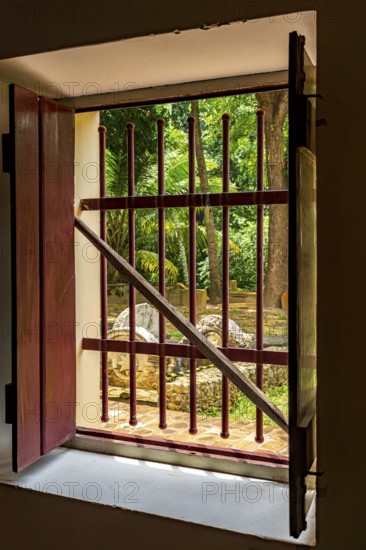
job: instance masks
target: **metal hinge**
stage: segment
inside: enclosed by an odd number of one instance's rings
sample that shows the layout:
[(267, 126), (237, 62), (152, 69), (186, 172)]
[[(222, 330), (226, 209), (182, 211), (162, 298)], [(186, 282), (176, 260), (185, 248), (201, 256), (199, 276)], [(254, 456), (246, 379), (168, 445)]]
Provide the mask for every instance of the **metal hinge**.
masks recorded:
[(13, 385), (10, 383), (5, 385), (5, 423), (8, 424), (12, 424), (14, 421), (14, 391)]
[(316, 93), (314, 94), (302, 94), (307, 98), (314, 98), (318, 99), (323, 100), (323, 98), (322, 94)]
[(10, 134), (2, 134), (2, 170), (5, 174), (10, 172), (13, 165), (13, 150), (11, 141), (10, 136), (11, 138)]

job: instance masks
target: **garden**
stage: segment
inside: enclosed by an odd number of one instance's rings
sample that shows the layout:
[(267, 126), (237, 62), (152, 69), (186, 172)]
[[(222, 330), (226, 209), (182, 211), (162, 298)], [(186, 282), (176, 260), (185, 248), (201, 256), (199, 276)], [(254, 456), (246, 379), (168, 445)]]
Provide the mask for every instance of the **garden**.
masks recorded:
[[(262, 109), (265, 114), (264, 190), (287, 189), (287, 90), (274, 91), (103, 111), (100, 122), (106, 127), (106, 172), (107, 196), (119, 197), (128, 195), (128, 155), (125, 126), (132, 121), (135, 127), (135, 194), (139, 196), (158, 195), (157, 120), (164, 119), (164, 146), (165, 195), (182, 195), (187, 193), (189, 180), (188, 117), (195, 116), (196, 193), (220, 193), (222, 189), (222, 114), (230, 114), (230, 176), (229, 191), (233, 193), (257, 190), (257, 110)], [(229, 237), (230, 290), (229, 295), (230, 346), (246, 348), (255, 347), (256, 311), (257, 206), (230, 206)], [(264, 298), (263, 341), (265, 349), (287, 351), (287, 204), (264, 206), (263, 240)], [(206, 337), (219, 347), (222, 342), (222, 262), (223, 256), (222, 209), (205, 205), (196, 211), (196, 280), (197, 326)], [(144, 435), (157, 435), (157, 409), (159, 401), (159, 357), (137, 355), (137, 401), (141, 414), (138, 426), (131, 428), (123, 411), (129, 402), (129, 367), (127, 353), (109, 353), (109, 397), (111, 404), (110, 419), (105, 428)], [(173, 305), (189, 320), (189, 208), (166, 208), (165, 213), (165, 261), (166, 295)], [(157, 289), (159, 276), (158, 233), (158, 208), (145, 209), (135, 212), (135, 247), (136, 269)], [(197, 409), (201, 425), (212, 422), (211, 438), (214, 445), (215, 423), (221, 413), (221, 373), (206, 360), (197, 360)], [(129, 339), (128, 284), (112, 266), (108, 265), (108, 338)], [(189, 360), (167, 357), (167, 393), (168, 427), (161, 436), (169, 436), (169, 415), (178, 414), (180, 424), (189, 412)], [(109, 210), (106, 214), (107, 241), (114, 250), (127, 260), (129, 239), (128, 210)], [(264, 365), (264, 391), (283, 412), (287, 414), (287, 366)], [(158, 313), (137, 293), (137, 340), (158, 342)], [(256, 407), (231, 384), (229, 413), (231, 423), (251, 426), (255, 421)], [(171, 323), (167, 322), (165, 339), (171, 343), (186, 343), (183, 336)], [(238, 365), (254, 383), (256, 378), (255, 364), (242, 363)], [(278, 430), (270, 419), (263, 417), (266, 430)], [(173, 430), (169, 437), (176, 438), (180, 430)], [(287, 444), (283, 439), (282, 451)]]

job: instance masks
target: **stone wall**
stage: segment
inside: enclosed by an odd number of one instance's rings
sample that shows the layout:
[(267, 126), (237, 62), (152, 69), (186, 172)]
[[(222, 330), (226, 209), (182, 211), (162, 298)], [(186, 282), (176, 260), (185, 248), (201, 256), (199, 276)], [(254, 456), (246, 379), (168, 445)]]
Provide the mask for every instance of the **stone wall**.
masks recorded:
[[(175, 306), (182, 306), (189, 307), (189, 289), (178, 286), (166, 289), (166, 299)], [(118, 287), (112, 288), (111, 293), (108, 298), (109, 303), (117, 303), (123, 306), (129, 306), (129, 289), (128, 285), (118, 285)], [(206, 308), (207, 300), (208, 298), (206, 289), (196, 289), (196, 301), (198, 310)], [(136, 303), (139, 304), (146, 302), (146, 298), (137, 291), (136, 294)]]
[[(166, 297), (175, 307), (180, 306), (189, 307), (189, 289), (179, 285), (177, 286), (166, 289)], [(129, 286), (121, 284), (115, 287), (109, 287), (109, 292), (108, 301), (111, 303), (117, 303), (123, 306), (129, 306)], [(233, 287), (229, 293), (231, 304), (236, 303), (240, 303), (255, 304), (256, 299), (256, 295), (254, 291), (237, 290)], [(198, 309), (205, 309), (207, 304), (208, 298), (207, 291), (204, 289), (196, 289), (196, 300)], [(136, 303), (139, 304), (146, 302), (146, 298), (137, 291), (136, 294)]]
[[(220, 371), (212, 366), (197, 371), (197, 409), (206, 411), (221, 406), (221, 386), (222, 376)], [(150, 358), (143, 370), (137, 371), (137, 402), (158, 405), (158, 358)], [(167, 383), (167, 408), (172, 410), (189, 411), (189, 373), (173, 377)], [(264, 365), (263, 371), (264, 377), (264, 391), (287, 383), (287, 366)], [(122, 376), (117, 376), (111, 369), (109, 383), (114, 387), (113, 396), (128, 400), (129, 396), (129, 370), (124, 370)], [(255, 382), (256, 370), (255, 365), (243, 365), (237, 364), (242, 372)], [(241, 393), (234, 385), (230, 383), (230, 398), (233, 402)], [(172, 371), (172, 362), (168, 365), (167, 372)]]
[[(197, 406), (198, 410), (209, 410), (213, 408), (221, 406), (221, 399), (222, 377), (221, 372), (215, 367), (203, 369), (197, 372)], [(189, 375), (184, 375), (167, 384), (167, 409), (189, 411)], [(276, 386), (283, 385), (287, 380), (287, 367), (282, 367), (269, 365), (264, 367), (264, 391)], [(255, 383), (256, 369), (255, 365), (245, 366), (238, 365), (241, 371), (249, 377)], [(233, 403), (242, 393), (234, 384), (230, 384), (230, 398)]]

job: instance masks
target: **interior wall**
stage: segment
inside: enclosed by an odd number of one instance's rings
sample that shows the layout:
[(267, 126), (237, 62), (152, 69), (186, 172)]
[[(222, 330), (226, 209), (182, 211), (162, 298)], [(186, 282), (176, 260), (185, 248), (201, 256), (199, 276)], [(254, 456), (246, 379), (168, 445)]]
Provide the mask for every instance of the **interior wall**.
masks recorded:
[[(76, 421), (79, 426), (99, 428), (101, 412), (100, 407), (100, 354), (96, 352), (81, 350), (82, 337), (100, 338), (100, 257), (96, 250), (80, 232), (75, 229), (76, 306), (77, 399), (76, 414)], [(99, 120), (99, 112), (75, 114), (75, 215), (82, 218), (92, 230), (99, 234), (99, 212), (81, 212), (79, 205), (81, 198), (93, 198), (99, 196), (99, 136), (98, 132)]]
[[(366, 546), (366, 535), (364, 527), (364, 459), (360, 447), (362, 440), (362, 405), (364, 401), (365, 373), (363, 348), (366, 302), (362, 264), (366, 251), (363, 241), (364, 204), (366, 197), (364, 158), (366, 105), (364, 100), (363, 67), (365, 7), (358, 1), (328, 0), (266, 3), (257, 1), (232, 3), (222, 0), (208, 2), (160, 0), (154, 3), (140, 2), (137, 6), (140, 15), (133, 23), (117, 19), (109, 12), (110, 2), (103, 3), (103, 20), (92, 23), (80, 17), (68, 26), (61, 17), (48, 27), (43, 21), (28, 25), (17, 15), (5, 21), (2, 51), (4, 56), (113, 39), (134, 35), (164, 32), (173, 28), (198, 27), (208, 21), (227, 21), (227, 10), (239, 5), (258, 11), (262, 17), (271, 17), (274, 11), (282, 13), (318, 8), (318, 81), (323, 100), (318, 102), (318, 119), (326, 119), (326, 124), (318, 128), (318, 273), (318, 433), (319, 469), (325, 472), (319, 479), (320, 492), (317, 503), (318, 550), (361, 549)], [(220, 550), (225, 547), (244, 550), (278, 549), (275, 544), (160, 519), (140, 516), (121, 511), (108, 512), (97, 507), (62, 499), (57, 502), (47, 494), (37, 503), (30, 499), (23, 503), (24, 491), (12, 489), (15, 493), (6, 500), (0, 498), (2, 525), (0, 537), (9, 541), (11, 536), (17, 537), (18, 543), (4, 548), (21, 548), (29, 540), (36, 541), (38, 548), (62, 548), (61, 541), (69, 548), (81, 548), (86, 540), (89, 548), (101, 548), (106, 542), (135, 544), (136, 548), (189, 548)], [(18, 2), (10, 5), (26, 7), (28, 2)], [(16, 520), (16, 533), (10, 525)], [(40, 32), (42, 22), (45, 33)]]
[[(93, 0), (89, 2), (54, 0), (51, 3), (47, 0), (15, 0), (11, 2), (4, 2), (0, 9), (0, 20), (2, 35), (0, 54), (1, 59), (64, 48), (150, 35), (200, 28), (205, 32), (210, 26), (244, 20), (252, 20), (299, 11), (316, 9), (319, 2), (315, 0), (278, 0), (274, 2), (263, 2), (259, 0), (242, 1), (234, 0), (175, 0), (171, 2), (164, 0), (146, 1), (138, 2), (134, 0)], [(328, 11), (332, 11), (334, 3), (327, 1)]]
[[(295, 550), (294, 545), (281, 542), (274, 543), (229, 532), (186, 523), (131, 511), (125, 511), (115, 508), (30, 491), (20, 496), (20, 490), (10, 486), (0, 485), (0, 503), (6, 508), (7, 517), (16, 517), (17, 529), (2, 528), (0, 535), (3, 550), (33, 549), (42, 550), (82, 550), (86, 549), (97, 550), (114, 548), (142, 550), (168, 549), (181, 550), (255, 550)], [(302, 545), (301, 550), (307, 550)]]

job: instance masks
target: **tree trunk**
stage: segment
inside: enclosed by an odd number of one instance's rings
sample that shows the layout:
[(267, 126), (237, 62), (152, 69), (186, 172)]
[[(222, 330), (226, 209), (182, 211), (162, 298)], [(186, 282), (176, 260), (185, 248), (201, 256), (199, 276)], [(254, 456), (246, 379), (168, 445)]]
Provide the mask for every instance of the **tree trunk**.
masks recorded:
[[(287, 179), (285, 173), (284, 139), (283, 128), (288, 108), (287, 90), (257, 93), (258, 106), (265, 111), (264, 126), (266, 150), (266, 168), (269, 190), (287, 189)], [(288, 218), (286, 205), (269, 205), (269, 214), (268, 263), (265, 279), (264, 302), (266, 307), (281, 307), (281, 296), (288, 286)]]
[(187, 257), (185, 248), (183, 240), (179, 239), (178, 241), (178, 245), (180, 252), (181, 261), (183, 274), (184, 282), (185, 286), (189, 286), (189, 275)]
[[(222, 297), (220, 272), (217, 249), (213, 212), (212, 207), (204, 207), (204, 215), (206, 230), (209, 265), (209, 294), (210, 302), (215, 304), (221, 302)], [(209, 193), (207, 170), (204, 154), (202, 138), (202, 133), (200, 123), (200, 117), (198, 100), (193, 100), (191, 103), (192, 114), (196, 120), (196, 154), (201, 193)]]

